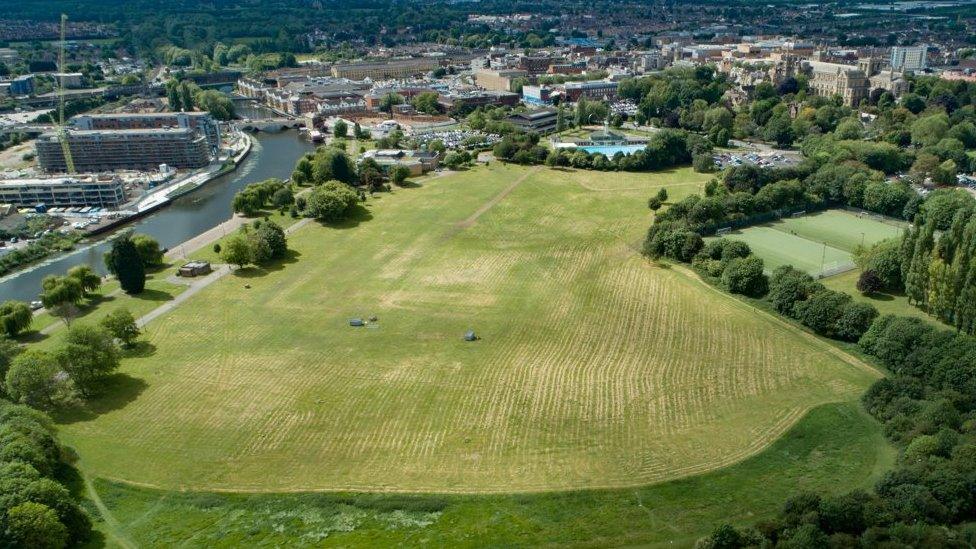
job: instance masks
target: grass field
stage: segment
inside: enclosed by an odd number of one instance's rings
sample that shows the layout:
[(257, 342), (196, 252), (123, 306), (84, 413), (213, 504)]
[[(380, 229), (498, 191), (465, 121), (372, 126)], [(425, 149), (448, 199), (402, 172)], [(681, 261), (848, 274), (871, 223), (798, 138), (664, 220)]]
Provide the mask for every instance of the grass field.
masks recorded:
[[(153, 352), (125, 359), (119, 384), (87, 414), (62, 419), (61, 436), (79, 452), (81, 469), (93, 476), (170, 489), (269, 491), (342, 490), (481, 493), (634, 486), (703, 473), (736, 463), (768, 447), (816, 405), (853, 401), (878, 374), (824, 343), (711, 288), (681, 270), (648, 264), (635, 250), (650, 220), (645, 198), (665, 184), (673, 200), (698, 190), (706, 177), (682, 169), (664, 174), (609, 174), (493, 165), (376, 198), (358, 218), (339, 227), (306, 226), (289, 237), (294, 257), (278, 267), (247, 270), (217, 282), (146, 329)], [(349, 317), (378, 315), (377, 328), (349, 328)], [(483, 338), (468, 344), (460, 336), (471, 327)]]
[(724, 521), (747, 526), (774, 514), (787, 496), (802, 490), (830, 493), (872, 485), (892, 464), (896, 453), (883, 439), (880, 426), (854, 403), (819, 406), (769, 448), (739, 464), (704, 475), (633, 489), (536, 494), (471, 496), (352, 494), (231, 494), (167, 492), (98, 480), (93, 484), (116, 520), (124, 525), (119, 533), (140, 546), (234, 547), (239, 546), (480, 546), (536, 546), (548, 544), (584, 546), (611, 546), (670, 543), (686, 547)]
[(903, 227), (841, 210), (829, 210), (795, 218), (785, 218), (769, 223), (731, 232), (726, 236), (748, 243), (757, 256), (763, 258), (767, 270), (771, 271), (779, 266), (788, 264), (814, 275), (818, 274), (823, 270), (853, 266), (852, 253), (862, 243), (866, 246), (901, 234)]

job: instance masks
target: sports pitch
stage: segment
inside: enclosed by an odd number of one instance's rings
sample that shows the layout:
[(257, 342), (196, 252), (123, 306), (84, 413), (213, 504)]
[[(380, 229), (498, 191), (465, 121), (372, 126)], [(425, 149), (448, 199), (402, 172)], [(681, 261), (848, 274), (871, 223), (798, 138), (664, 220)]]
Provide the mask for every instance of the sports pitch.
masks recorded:
[(767, 270), (771, 271), (781, 265), (792, 265), (813, 275), (853, 266), (852, 254), (861, 243), (867, 246), (886, 239), (898, 237), (904, 228), (896, 223), (882, 221), (868, 215), (860, 215), (842, 210), (829, 210), (799, 217), (792, 217), (728, 233), (726, 237), (746, 242), (758, 257), (763, 258)]
[[(155, 352), (123, 361), (124, 380), (96, 407), (99, 414), (72, 418), (61, 426), (62, 437), (80, 454), (80, 466), (90, 475), (168, 489), (270, 491), (345, 490), (424, 492), (503, 492), (633, 486), (705, 472), (735, 463), (766, 448), (817, 404), (854, 400), (878, 374), (832, 347), (706, 285), (683, 268), (653, 265), (635, 251), (650, 221), (645, 199), (665, 184), (673, 201), (698, 190), (707, 178), (685, 169), (663, 174), (606, 174), (493, 164), (375, 199), (361, 218), (340, 227), (306, 226), (289, 237), (296, 258), (266, 271), (253, 270), (221, 279), (146, 328)], [(377, 315), (376, 328), (351, 328), (348, 318)], [(461, 336), (473, 328), (482, 339), (466, 343)]]

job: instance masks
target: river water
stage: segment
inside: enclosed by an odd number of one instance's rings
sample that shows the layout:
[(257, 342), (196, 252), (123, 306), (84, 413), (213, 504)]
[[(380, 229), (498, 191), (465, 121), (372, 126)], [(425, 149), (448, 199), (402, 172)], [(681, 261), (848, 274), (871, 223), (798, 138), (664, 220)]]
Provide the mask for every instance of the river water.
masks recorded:
[[(229, 219), (232, 215), (231, 202), (234, 194), (247, 184), (272, 177), (287, 178), (302, 155), (314, 148), (294, 130), (277, 133), (260, 133), (252, 135), (254, 142), (250, 154), (235, 171), (207, 183), (199, 189), (174, 201), (168, 206), (120, 229), (132, 229), (136, 232), (150, 235), (158, 240), (161, 246), (170, 248), (202, 233)], [(70, 268), (80, 264), (90, 264), (101, 274), (106, 274), (102, 257), (111, 248), (111, 238), (120, 234), (115, 233), (92, 242), (80, 244), (76, 250), (0, 279), (0, 302), (10, 299), (29, 301), (37, 298), (43, 277), (53, 274), (62, 274)]]

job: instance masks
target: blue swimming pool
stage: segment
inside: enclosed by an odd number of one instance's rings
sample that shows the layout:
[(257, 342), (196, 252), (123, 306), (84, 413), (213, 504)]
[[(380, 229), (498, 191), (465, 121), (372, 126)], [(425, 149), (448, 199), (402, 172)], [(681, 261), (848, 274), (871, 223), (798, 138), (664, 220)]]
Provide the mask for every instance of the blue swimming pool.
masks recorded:
[(613, 145), (599, 146), (594, 145), (590, 146), (583, 146), (579, 148), (590, 153), (600, 153), (610, 158), (614, 156), (618, 152), (628, 155), (638, 150), (645, 148), (645, 145)]

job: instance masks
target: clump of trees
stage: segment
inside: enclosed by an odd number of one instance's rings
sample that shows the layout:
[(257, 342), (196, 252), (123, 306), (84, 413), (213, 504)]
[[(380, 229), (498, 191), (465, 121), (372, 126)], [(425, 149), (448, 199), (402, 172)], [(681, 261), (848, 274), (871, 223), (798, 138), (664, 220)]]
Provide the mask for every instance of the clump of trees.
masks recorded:
[[(7, 364), (3, 380), (4, 394), (13, 401), (40, 409), (52, 409), (77, 404), (80, 400), (90, 398), (98, 394), (108, 378), (119, 366), (119, 350), (115, 343), (116, 335), (112, 330), (122, 325), (107, 321), (105, 325), (92, 325), (76, 324), (68, 327), (59, 346), (52, 351), (33, 349), (15, 353), (5, 352), (7, 356), (1, 361)], [(131, 343), (138, 335), (138, 330), (133, 331), (130, 325), (119, 339)]]
[(221, 258), (228, 263), (242, 268), (250, 264), (259, 265), (265, 265), (271, 262), (285, 258), (288, 252), (286, 233), (280, 226), (272, 221), (257, 220), (253, 223), (242, 226), (238, 232), (226, 239), (220, 251)]
[[(693, 159), (701, 156), (711, 163), (711, 144), (699, 136), (676, 130), (663, 130), (654, 134), (645, 148), (626, 155), (620, 152), (609, 158), (601, 153), (590, 153), (582, 149), (555, 149), (550, 151), (538, 144), (538, 137), (534, 134), (512, 134), (506, 136), (493, 147), (494, 156), (500, 160), (522, 164), (545, 164), (550, 167), (569, 166), (574, 168), (607, 171), (642, 171), (657, 170), (691, 163)], [(699, 167), (706, 171), (712, 168), (705, 167), (706, 161), (699, 161)]]
[(522, 164), (539, 164), (545, 161), (548, 154), (547, 149), (539, 144), (539, 135), (532, 133), (513, 133), (502, 138), (493, 148), (493, 153), (496, 159)]
[(330, 181), (313, 189), (306, 199), (305, 215), (328, 222), (336, 222), (346, 219), (360, 199), (355, 190), (348, 185), (338, 181)]
[(243, 189), (236, 193), (232, 201), (233, 212), (248, 216), (253, 216), (269, 205), (278, 209), (290, 206), (293, 200), (293, 196), (291, 190), (284, 181), (276, 178), (270, 178), (263, 181), (249, 184)]
[(0, 399), (0, 483), (3, 487), (3, 495), (0, 499), (0, 517), (3, 517), (4, 528), (0, 529), (0, 545), (7, 547), (49, 547), (54, 548), (80, 545), (89, 540), (92, 534), (92, 521), (72, 496), (67, 487), (60, 483), (61, 471), (67, 466), (60, 460), (64, 450), (56, 439), (50, 419), (38, 411)]
[(197, 109), (207, 112), (216, 119), (226, 121), (234, 118), (235, 112), (233, 101), (225, 94), (216, 90), (204, 90), (189, 80), (170, 79), (165, 85), (167, 98), (171, 111), (189, 111)]

